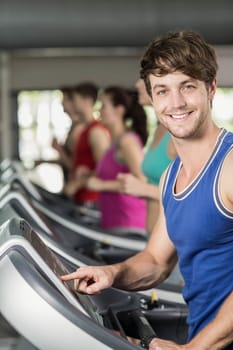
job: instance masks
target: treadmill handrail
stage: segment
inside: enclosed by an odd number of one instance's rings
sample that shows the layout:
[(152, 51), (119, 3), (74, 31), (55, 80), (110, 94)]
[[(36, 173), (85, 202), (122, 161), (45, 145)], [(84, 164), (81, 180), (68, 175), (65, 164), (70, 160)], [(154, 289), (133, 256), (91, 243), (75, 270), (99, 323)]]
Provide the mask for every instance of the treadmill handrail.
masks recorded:
[[(12, 174), (7, 178), (7, 182), (10, 183), (15, 181), (19, 181), (24, 187), (33, 197), (34, 198), (38, 200), (41, 200), (42, 198), (40, 194), (37, 190), (27, 178), (22, 167), (19, 163), (20, 162), (13, 161), (11, 166), (10, 166), (4, 171), (3, 171), (2, 175), (1, 175), (3, 179), (6, 178), (6, 177), (10, 167), (11, 168)], [(6, 174), (6, 175), (4, 174), (5, 172)]]
[(53, 234), (46, 224), (44, 222), (35, 211), (32, 206), (28, 203), (22, 195), (21, 193), (14, 191), (12, 191), (8, 193), (2, 198), (0, 198), (0, 209), (1, 209), (8, 203), (13, 199), (15, 199), (19, 201), (24, 207), (28, 212), (30, 215), (39, 225), (48, 235), (53, 236)]
[(66, 227), (74, 232), (78, 233), (78, 234), (100, 242), (104, 244), (118, 247), (125, 248), (132, 250), (136, 252), (141, 251), (145, 248), (146, 242), (141, 241), (137, 241), (133, 239), (125, 238), (121, 237), (118, 235), (113, 235), (103, 232), (98, 232), (94, 230), (72, 222), (65, 219), (55, 213), (46, 207), (46, 209), (40, 202), (33, 200), (33, 205), (43, 213), (50, 218), (65, 227)]
[(3, 197), (10, 191), (11, 187), (9, 184), (5, 184), (1, 187), (0, 192), (0, 199)]

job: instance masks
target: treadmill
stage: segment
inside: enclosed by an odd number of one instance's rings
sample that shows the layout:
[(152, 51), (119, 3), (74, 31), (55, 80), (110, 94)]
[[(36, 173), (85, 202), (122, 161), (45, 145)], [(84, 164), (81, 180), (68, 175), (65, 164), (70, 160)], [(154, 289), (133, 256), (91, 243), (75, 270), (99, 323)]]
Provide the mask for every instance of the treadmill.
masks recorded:
[(1, 280), (0, 299), (0, 311), (5, 318), (16, 330), (20, 334), (33, 344), (36, 348), (44, 350), (76, 349), (80, 343), (80, 348), (91, 349), (134, 349), (147, 348), (150, 341), (156, 335), (163, 338), (173, 340), (181, 344), (185, 342), (187, 331), (185, 322), (187, 314), (187, 307), (180, 305), (175, 306), (168, 302), (159, 300), (155, 303), (150, 302), (146, 303), (138, 293), (131, 293), (111, 288), (107, 289), (98, 295), (92, 296), (81, 294), (74, 291), (72, 283), (64, 283), (60, 280), (59, 275), (71, 272), (53, 252), (47, 247), (36, 233), (24, 219), (12, 218), (0, 226), (0, 276)]
[[(79, 253), (97, 261), (99, 263), (103, 263), (110, 264), (125, 260), (131, 256), (144, 249), (147, 241), (148, 237), (137, 235), (121, 236), (105, 232), (98, 227), (92, 226), (84, 222), (80, 221), (80, 216), (73, 215), (73, 208), (70, 212), (70, 205), (60, 199), (59, 206), (48, 204), (43, 199), (38, 200), (39, 193), (37, 188), (29, 181), (22, 169), (22, 165), (17, 162), (12, 162), (12, 166), (8, 165), (14, 175), (10, 181), (8, 175), (8, 186), (10, 182), (12, 187), (16, 184), (17, 191), (24, 192), (24, 195), (33, 206), (46, 223), (60, 239), (67, 248), (73, 249)], [(177, 266), (175, 270), (168, 279), (168, 283), (172, 285), (179, 279), (182, 284), (182, 278)], [(64, 211), (64, 207), (68, 207), (68, 211)], [(52, 198), (54, 194), (49, 194)], [(72, 204), (72, 208), (77, 207)], [(56, 200), (58, 196), (54, 196)], [(33, 193), (36, 192), (36, 197)]]
[[(81, 256), (81, 260), (83, 260), (82, 256), (95, 262), (95, 264), (109, 264), (118, 262), (125, 259), (143, 249), (145, 245), (139, 247), (135, 250), (129, 250), (125, 248), (117, 247), (107, 244), (108, 242), (104, 241), (106, 237), (94, 231), (94, 237), (90, 237), (85, 235), (79, 235), (72, 231), (73, 223), (70, 221), (66, 223), (70, 226), (68, 227), (59, 224), (60, 221), (56, 222), (52, 221), (48, 222), (48, 218), (42, 213), (39, 213), (39, 217), (50, 227), (50, 234), (53, 234), (53, 239), (54, 239), (69, 252), (71, 257)], [(31, 204), (26, 202), (27, 194), (22, 195), (21, 192), (12, 191), (5, 195), (0, 201), (0, 208), (4, 205), (9, 202), (22, 217), (29, 221), (33, 228), (38, 230), (38, 223), (35, 217), (36, 215), (38, 218), (38, 209), (31, 207)], [(162, 285), (162, 290), (160, 293), (165, 294), (164, 285), (168, 291), (166, 298), (170, 298), (170, 290), (173, 290), (183, 301), (181, 294), (177, 292), (178, 284), (182, 284), (182, 277), (177, 266), (175, 269), (166, 281)], [(114, 236), (114, 241), (118, 239), (121, 246), (124, 243), (132, 244), (132, 240), (122, 239)], [(89, 234), (93, 232), (88, 229), (83, 232)], [(134, 244), (138, 243), (135, 239)], [(86, 263), (92, 265), (94, 263)], [(63, 222), (62, 216), (60, 219)], [(181, 286), (178, 290), (181, 291)], [(41, 230), (40, 226), (39, 233)], [(84, 225), (83, 228), (85, 230)]]
[(0, 178), (2, 183), (9, 184), (14, 187), (18, 185), (32, 198), (37, 201), (47, 203), (48, 206), (53, 208), (58, 214), (65, 214), (68, 218), (71, 217), (76, 219), (84, 223), (91, 225), (98, 225), (100, 221), (101, 214), (99, 210), (90, 208), (86, 206), (80, 206), (75, 203), (69, 198), (62, 193), (52, 193), (33, 183), (29, 180), (27, 175), (24, 170), (20, 162), (6, 160), (5, 162), (3, 161), (0, 165)]
[(31, 205), (46, 218), (47, 223), (53, 226), (55, 231), (68, 243), (70, 242), (72, 247), (77, 241), (76, 248), (80, 250), (83, 253), (89, 255), (94, 253), (93, 258), (101, 260), (107, 263), (112, 263), (121, 261), (133, 255), (144, 248), (148, 238), (146, 235), (136, 234), (132, 234), (121, 236), (105, 231), (98, 226), (88, 223), (85, 215), (81, 216), (73, 216), (67, 213), (66, 206), (65, 204), (57, 206), (48, 204), (42, 199), (38, 200), (31, 194), (27, 187), (26, 182), (30, 182), (23, 178), (18, 174), (14, 174), (13, 178), (9, 176), (7, 185), (9, 190), (16, 189), (24, 192), (24, 196), (29, 200)]
[(95, 265), (101, 263), (82, 254), (75, 250), (65, 246), (64, 244), (54, 232), (50, 230), (30, 205), (20, 193), (15, 192), (11, 192), (5, 197), (0, 201), (0, 225), (6, 221), (14, 217), (26, 219), (25, 220), (29, 223), (46, 245), (56, 253), (61, 259), (65, 260), (71, 263), (73, 267), (83, 265)]
[[(34, 210), (20, 193), (12, 192), (0, 201), (0, 225), (6, 221), (14, 217), (23, 218), (29, 223), (48, 247), (54, 251), (65, 264), (69, 264), (72, 269), (75, 270), (77, 266), (84, 265), (99, 265), (103, 263), (99, 261), (92, 259), (76, 250), (68, 247), (55, 235), (53, 235), (53, 231), (46, 232), (40, 224), (38, 225), (40, 218)], [(172, 273), (172, 275), (164, 282), (156, 288), (156, 292), (159, 297), (175, 303), (185, 303), (181, 294), (180, 277), (179, 273)], [(143, 291), (142, 293), (149, 296), (153, 295), (155, 290)]]
[[(102, 232), (91, 229), (86, 225), (77, 225), (77, 223), (71, 220), (67, 220), (53, 212), (52, 210), (45, 207), (38, 202), (33, 201), (35, 208), (29, 209), (36, 211), (38, 217), (38, 212), (42, 210), (39, 215), (45, 221), (47, 226), (51, 228), (53, 232), (65, 249), (67, 248), (71, 256), (80, 255), (82, 261), (84, 256), (96, 261), (97, 264), (109, 264), (118, 262), (126, 259), (144, 248), (146, 242), (136, 237), (133, 239), (128, 239), (124, 237), (119, 237), (115, 235), (105, 234)], [(166, 282), (162, 284), (162, 288), (160, 294), (166, 295), (165, 298), (170, 298), (170, 289), (177, 293), (177, 278), (182, 283), (182, 278), (177, 266), (175, 270), (171, 275)], [(29, 216), (21, 211), (25, 206), (25, 198), (16, 191), (7, 195), (7, 191), (5, 191), (6, 198), (1, 200), (15, 202), (13, 206), (17, 205), (17, 212), (20, 209), (21, 216), (27, 220)], [(24, 190), (21, 185), (21, 181), (19, 181), (17, 191), (21, 192)], [(37, 229), (37, 224), (38, 220), (33, 220), (33, 228)], [(22, 195), (28, 199), (28, 191)], [(10, 193), (9, 184), (5, 185)], [(164, 290), (165, 285), (168, 290), (167, 294)], [(180, 297), (179, 299), (183, 301), (182, 297), (179, 292)], [(31, 225), (32, 223), (31, 217), (29, 221)], [(27, 184), (28, 180), (23, 182)]]
[[(72, 248), (78, 250), (85, 246), (90, 248), (90, 240), (85, 237), (77, 235), (72, 232), (68, 231), (64, 228), (63, 230), (57, 225), (53, 224), (45, 215), (32, 206), (31, 201), (27, 194), (19, 187), (13, 190), (6, 185), (8, 187), (8, 191), (4, 191), (4, 193), (1, 197), (1, 190), (0, 193), (0, 208), (4, 207), (7, 203), (11, 203), (15, 210), (20, 213), (21, 216), (27, 220), (28, 216), (30, 218), (29, 221), (32, 225), (35, 230), (44, 231), (47, 235), (52, 236), (60, 242), (66, 247)], [(2, 188), (3, 191), (6, 188)]]

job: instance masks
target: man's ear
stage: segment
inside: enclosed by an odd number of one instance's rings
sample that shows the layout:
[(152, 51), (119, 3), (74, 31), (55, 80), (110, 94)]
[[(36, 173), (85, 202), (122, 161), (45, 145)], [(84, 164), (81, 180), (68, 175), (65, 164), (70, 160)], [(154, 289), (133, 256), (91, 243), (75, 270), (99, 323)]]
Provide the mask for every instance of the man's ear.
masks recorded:
[(217, 82), (216, 78), (215, 78), (209, 87), (209, 99), (212, 101), (214, 97), (216, 90), (217, 86)]

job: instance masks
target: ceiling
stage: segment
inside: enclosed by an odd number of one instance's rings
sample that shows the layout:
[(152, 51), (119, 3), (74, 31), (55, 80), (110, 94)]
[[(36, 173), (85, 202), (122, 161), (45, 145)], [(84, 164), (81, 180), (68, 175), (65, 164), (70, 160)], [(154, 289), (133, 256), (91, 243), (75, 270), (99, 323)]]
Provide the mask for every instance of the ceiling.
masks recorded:
[(26, 48), (55, 48), (94, 47), (145, 47), (153, 37), (172, 30), (195, 30), (202, 34), (207, 41), (215, 45), (233, 45), (233, 1), (228, 0), (134, 0), (40, 0), (0, 0), (0, 50), (10, 50)]

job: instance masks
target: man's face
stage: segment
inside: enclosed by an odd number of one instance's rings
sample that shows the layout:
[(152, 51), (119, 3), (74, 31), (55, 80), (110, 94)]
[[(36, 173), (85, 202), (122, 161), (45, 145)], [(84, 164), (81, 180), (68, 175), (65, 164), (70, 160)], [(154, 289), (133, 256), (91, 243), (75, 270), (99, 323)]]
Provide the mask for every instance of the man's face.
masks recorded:
[(74, 106), (73, 101), (68, 95), (64, 93), (63, 95), (62, 102), (64, 112), (67, 113), (72, 119), (72, 117), (74, 113)]
[(211, 110), (210, 103), (213, 98), (216, 88), (216, 82), (214, 81), (212, 85), (207, 88), (204, 82), (192, 78), (178, 71), (162, 76), (149, 75), (152, 91), (152, 103), (158, 119), (169, 131), (174, 137), (186, 139), (198, 136), (199, 133), (203, 126), (211, 117)]
[(85, 98), (82, 96), (78, 94), (74, 94), (73, 101), (74, 108), (75, 112), (79, 115), (81, 120), (85, 121), (86, 112), (87, 110), (87, 98)]

